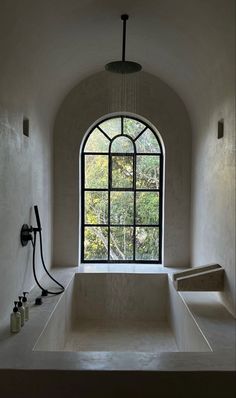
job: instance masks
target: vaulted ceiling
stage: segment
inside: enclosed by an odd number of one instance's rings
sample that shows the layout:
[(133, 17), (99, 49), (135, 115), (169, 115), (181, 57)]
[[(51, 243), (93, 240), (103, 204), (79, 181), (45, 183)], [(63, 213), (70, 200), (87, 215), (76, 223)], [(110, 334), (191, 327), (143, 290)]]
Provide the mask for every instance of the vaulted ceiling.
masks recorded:
[(120, 59), (121, 55), (121, 37), (122, 25), (120, 19), (121, 13), (128, 13), (130, 17), (127, 29), (127, 58), (143, 64), (143, 70), (158, 76), (178, 92), (192, 114), (196, 105), (196, 98), (203, 94), (206, 81), (215, 84), (216, 76), (220, 77), (222, 72), (232, 74), (232, 65), (234, 61), (234, 38), (235, 0), (121, 0), (117, 1), (105, 0), (0, 0), (0, 80), (1, 102), (5, 104), (12, 103), (16, 105), (22, 101), (45, 105), (53, 117), (62, 100), (72, 87), (84, 78), (103, 69), (105, 64), (110, 61)]

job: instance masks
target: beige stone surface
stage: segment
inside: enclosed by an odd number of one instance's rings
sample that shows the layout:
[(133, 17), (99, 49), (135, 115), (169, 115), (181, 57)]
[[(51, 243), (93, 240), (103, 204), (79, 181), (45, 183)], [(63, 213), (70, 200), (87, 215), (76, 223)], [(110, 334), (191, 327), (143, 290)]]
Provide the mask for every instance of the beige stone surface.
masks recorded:
[[(189, 372), (208, 371), (221, 373), (225, 371), (231, 372), (235, 371), (235, 321), (219, 300), (218, 296), (212, 292), (207, 293), (203, 292), (182, 293), (176, 292), (169, 278), (170, 306), (170, 315), (169, 324), (174, 332), (179, 351), (152, 352), (120, 351), (81, 351), (76, 352), (62, 351), (64, 345), (66, 341), (65, 334), (72, 330), (73, 325), (70, 321), (74, 308), (73, 309), (74, 270), (62, 270), (55, 275), (68, 287), (62, 296), (50, 297), (45, 298), (42, 306), (33, 306), (34, 299), (39, 295), (39, 291), (36, 287), (30, 294), (30, 321), (26, 323), (19, 334), (10, 335), (9, 326), (9, 320), (5, 322), (0, 330), (0, 369), (8, 369), (74, 371), (78, 372), (83, 371), (102, 371), (108, 372), (112, 370), (121, 371), (154, 371), (158, 377), (159, 372)], [(75, 275), (79, 278), (80, 274)]]
[(153, 353), (164, 352), (174, 352), (178, 351), (174, 336), (167, 322), (155, 321), (151, 322), (137, 321), (130, 322), (120, 321), (110, 321), (88, 320), (86, 321), (78, 321), (76, 326), (67, 334), (65, 344), (63, 350), (76, 352), (79, 351), (110, 351), (114, 352), (118, 351), (123, 352), (149, 352)]
[(221, 266), (217, 265), (212, 265), (199, 267), (195, 267), (189, 270), (173, 274), (173, 279), (176, 290), (181, 291), (219, 291), (219, 292), (224, 290), (224, 270)]

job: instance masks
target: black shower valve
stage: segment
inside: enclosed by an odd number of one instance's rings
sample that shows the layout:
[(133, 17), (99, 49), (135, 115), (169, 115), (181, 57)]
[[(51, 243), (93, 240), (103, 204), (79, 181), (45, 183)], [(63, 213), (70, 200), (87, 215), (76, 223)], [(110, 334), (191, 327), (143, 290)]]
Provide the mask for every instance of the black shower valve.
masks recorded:
[(28, 225), (29, 224), (23, 224), (22, 228), (21, 229), (20, 238), (22, 246), (26, 246), (27, 245), (29, 241), (33, 241), (32, 233), (36, 233), (40, 231), (41, 231), (41, 226), (39, 227), (38, 225), (36, 228)]
[(33, 228), (32, 226), (28, 226), (27, 224), (23, 224), (22, 228), (21, 229), (20, 238), (22, 246), (26, 246), (28, 243), (28, 242), (33, 240), (32, 236)]

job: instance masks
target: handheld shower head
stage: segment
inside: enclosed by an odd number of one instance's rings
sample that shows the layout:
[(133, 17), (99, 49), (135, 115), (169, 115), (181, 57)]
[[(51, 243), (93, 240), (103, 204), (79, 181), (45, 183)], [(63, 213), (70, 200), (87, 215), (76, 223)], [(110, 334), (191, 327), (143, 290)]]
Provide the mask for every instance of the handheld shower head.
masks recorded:
[(34, 208), (36, 220), (38, 229), (40, 231), (42, 230), (41, 225), (41, 223), (39, 214), (38, 207), (37, 205), (34, 205)]

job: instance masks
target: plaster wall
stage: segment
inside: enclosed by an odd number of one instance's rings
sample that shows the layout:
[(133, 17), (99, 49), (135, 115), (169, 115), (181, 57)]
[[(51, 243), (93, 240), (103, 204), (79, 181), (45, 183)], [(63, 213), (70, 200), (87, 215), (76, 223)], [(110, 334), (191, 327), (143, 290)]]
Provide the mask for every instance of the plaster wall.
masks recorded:
[(83, 81), (71, 91), (63, 103), (58, 113), (55, 124), (54, 141), (54, 261), (55, 266), (76, 266), (79, 262), (78, 254), (79, 249), (79, 156), (81, 143), (87, 131), (94, 122), (100, 118), (113, 112), (125, 111), (139, 115), (152, 123), (158, 130), (164, 142), (166, 157), (165, 181), (164, 244), (164, 265), (169, 266), (189, 266), (190, 255), (189, 248), (190, 216), (190, 168), (191, 146), (191, 129), (189, 119), (183, 103), (173, 90), (160, 80), (152, 75), (143, 72), (133, 77), (115, 76), (106, 72), (100, 72)]
[[(34, 285), (32, 266), (32, 248), (31, 243), (23, 248), (20, 242), (20, 234), (21, 226), (25, 223), (35, 226), (35, 219), (32, 206), (38, 204), (43, 228), (44, 251), (46, 264), (50, 267), (51, 259), (51, 191), (52, 187), (51, 174), (52, 167), (51, 162), (51, 139), (47, 122), (44, 118), (31, 107), (27, 107), (26, 102), (14, 105), (10, 101), (6, 106), (0, 106), (0, 223), (1, 227), (0, 250), (0, 273), (1, 277), (0, 300), (0, 323), (9, 315), (13, 307), (13, 303), (23, 291), (29, 291)], [(26, 114), (30, 121), (30, 133), (29, 137), (24, 136), (22, 132), (23, 118)], [(43, 274), (37, 253), (37, 272), (39, 279)], [(0, 97), (0, 104), (4, 103)]]
[[(192, 189), (192, 236), (191, 241), (192, 265), (196, 266), (211, 263), (219, 263), (225, 270), (225, 285), (224, 290), (220, 295), (227, 308), (236, 315), (236, 291), (235, 284), (236, 280), (235, 267), (235, 35), (231, 34), (227, 43), (229, 50), (226, 57), (219, 56), (217, 63), (211, 64), (205, 69), (199, 84), (198, 92), (193, 120), (194, 131), (193, 138)], [(217, 124), (220, 119), (224, 119), (224, 136), (221, 140), (217, 138)]]

